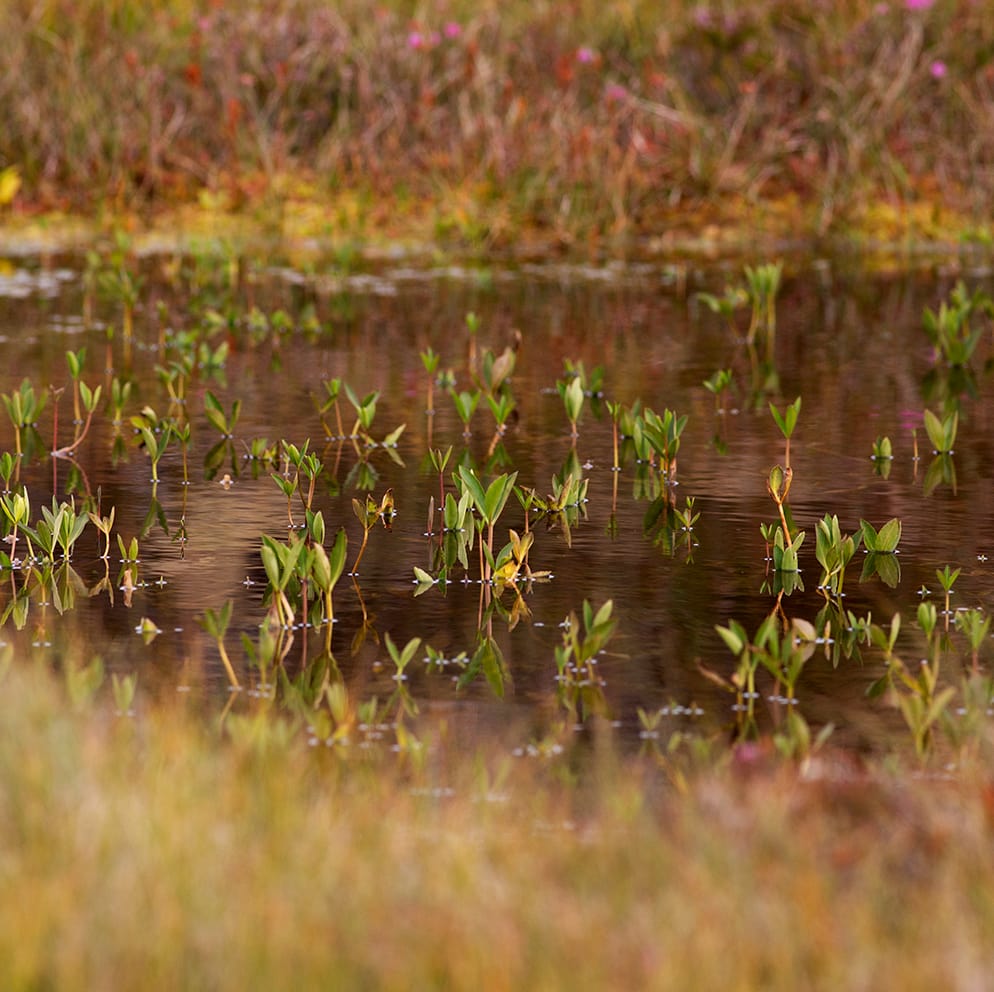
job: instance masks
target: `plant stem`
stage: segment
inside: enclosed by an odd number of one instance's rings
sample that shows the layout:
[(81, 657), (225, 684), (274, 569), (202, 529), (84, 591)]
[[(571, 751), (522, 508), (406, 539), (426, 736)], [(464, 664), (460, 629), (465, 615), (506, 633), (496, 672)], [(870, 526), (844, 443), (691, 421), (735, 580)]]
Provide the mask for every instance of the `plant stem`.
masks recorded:
[(240, 684), (226, 650), (222, 639), (218, 639), (217, 643), (221, 659), (224, 665), (230, 682), (233, 687), (239, 689), (241, 688)]
[(369, 529), (364, 527), (362, 542), (351, 570), (351, 574), (353, 575), (357, 574), (359, 565), (365, 550), (368, 539)]

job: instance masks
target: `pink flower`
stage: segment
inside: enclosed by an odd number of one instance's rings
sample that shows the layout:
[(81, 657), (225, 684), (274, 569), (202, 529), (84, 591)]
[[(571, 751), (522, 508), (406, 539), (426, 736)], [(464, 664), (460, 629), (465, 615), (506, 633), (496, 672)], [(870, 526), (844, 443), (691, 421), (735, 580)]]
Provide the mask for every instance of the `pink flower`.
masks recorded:
[(407, 40), (408, 47), (414, 50), (421, 50), (424, 46), (425, 40), (423, 35), (417, 31), (413, 31), (409, 33)]
[(462, 28), (460, 24), (453, 21), (449, 21), (444, 26), (443, 31), (444, 35), (447, 39), (452, 40), (459, 38), (462, 32)]
[(905, 5), (908, 10), (924, 10), (930, 8), (933, 4), (934, 0), (905, 0)]
[(921, 427), (923, 423), (923, 415), (920, 410), (910, 409), (904, 409), (899, 412), (899, 420), (900, 426), (903, 431), (909, 431)]
[(614, 83), (610, 83), (605, 87), (604, 94), (606, 102), (611, 103), (619, 103), (625, 101), (629, 95), (627, 88), (620, 84)]
[(576, 60), (582, 64), (588, 64), (593, 62), (595, 58), (595, 54), (594, 50), (586, 46), (581, 46), (576, 53)]
[(938, 79), (944, 78), (947, 74), (948, 68), (945, 62), (941, 60), (935, 60), (930, 64), (929, 71), (933, 78)]

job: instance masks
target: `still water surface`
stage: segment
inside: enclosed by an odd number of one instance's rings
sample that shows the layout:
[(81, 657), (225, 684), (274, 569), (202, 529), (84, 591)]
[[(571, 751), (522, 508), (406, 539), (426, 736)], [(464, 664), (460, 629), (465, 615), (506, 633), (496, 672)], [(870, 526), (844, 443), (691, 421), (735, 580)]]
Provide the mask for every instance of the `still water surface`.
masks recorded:
[[(783, 460), (783, 442), (766, 404), (804, 400), (791, 448), (793, 518), (808, 534), (800, 555), (804, 588), (783, 599), (784, 614), (813, 620), (823, 603), (814, 553), (814, 521), (832, 512), (850, 534), (864, 517), (877, 527), (895, 515), (903, 522), (898, 585), (859, 581), (862, 550), (848, 572), (846, 608), (883, 623), (901, 609), (907, 626), (937, 566), (962, 566), (956, 606), (994, 606), (994, 474), (989, 335), (982, 341), (962, 404), (953, 480), (926, 481), (931, 453), (921, 425), (924, 407), (941, 408), (943, 378), (922, 327), (922, 309), (945, 300), (957, 277), (990, 290), (989, 273), (947, 271), (928, 265), (888, 273), (825, 261), (787, 264), (772, 364), (759, 369), (743, 344), (745, 313), (734, 331), (694, 296), (740, 280), (739, 265), (497, 266), (485, 269), (380, 267), (374, 272), (344, 273), (313, 259), (305, 266), (247, 264), (234, 303), (238, 313), (287, 311), (296, 329), (252, 338), (239, 324), (210, 338), (231, 345), (223, 370), (193, 375), (185, 408), (192, 424), (189, 485), (184, 487), (180, 446), (173, 441), (159, 465), (161, 514), (151, 516), (150, 465), (127, 424), (117, 430), (103, 407), (78, 452), (78, 467), (47, 457), (54, 428), (52, 400), (38, 423), (43, 442), (24, 468), (34, 516), (68, 485), (97, 494), (124, 539), (141, 534), (140, 585), (128, 602), (117, 584), (120, 555), (114, 545), (108, 590), (95, 588), (104, 573), (96, 531), (88, 527), (72, 560), (81, 582), (73, 608), (61, 615), (39, 595), (32, 599), (22, 631), (9, 618), (2, 634), (24, 653), (45, 646), (100, 655), (113, 672), (139, 672), (139, 700), (188, 688), (206, 698), (226, 692), (217, 649), (195, 622), (205, 608), (235, 602), (228, 649), (242, 665), (241, 632), (254, 639), (266, 614), (260, 536), (287, 534), (286, 501), (268, 474), (243, 457), (253, 438), (309, 443), (326, 466), (315, 495), (331, 535), (346, 526), (352, 562), (362, 533), (352, 508), (358, 459), (350, 443), (327, 438), (318, 411), (326, 381), (338, 377), (359, 395), (380, 392), (372, 433), (379, 438), (404, 423), (395, 458), (381, 449), (370, 457), (374, 497), (392, 489), (398, 513), (391, 530), (372, 530), (356, 587), (344, 577), (337, 589), (333, 652), (345, 679), (361, 697), (391, 693), (383, 634), (402, 644), (416, 635), (450, 658), (475, 649), (482, 599), (475, 554), (449, 585), (414, 597), (413, 567), (433, 570), (433, 539), (426, 536), (429, 500), (440, 491), (428, 452), (437, 447), (485, 472), (518, 471), (518, 484), (549, 494), (553, 476), (571, 468), (589, 480), (587, 501), (568, 532), (537, 523), (530, 568), (552, 572), (552, 580), (522, 588), (527, 612), (513, 628), (497, 615), (491, 627), (508, 667), (503, 701), (482, 678), (458, 690), (451, 672), (427, 672), (420, 658), (409, 670), (413, 697), (477, 734), (536, 735), (555, 714), (555, 652), (568, 613), (613, 599), (618, 630), (598, 664), (609, 714), (636, 737), (639, 711), (671, 708), (663, 727), (718, 727), (730, 720), (733, 699), (701, 675), (700, 665), (727, 676), (734, 661), (713, 627), (737, 619), (751, 634), (776, 605), (759, 525), (777, 517), (764, 485), (770, 467)], [(11, 257), (0, 264), (1, 390), (10, 392), (27, 376), (36, 388), (68, 386), (65, 352), (87, 346), (84, 380), (108, 393), (113, 373), (134, 383), (124, 418), (149, 405), (166, 415), (169, 398), (157, 369), (177, 358), (169, 341), (200, 326), (180, 259), (147, 257), (130, 364), (124, 358), (118, 306), (98, 299), (94, 327), (85, 327), (82, 258)], [(677, 507), (691, 497), (700, 516), (691, 535), (644, 533), (650, 495), (630, 452), (615, 473), (608, 401), (689, 415), (678, 458)], [(798, 688), (801, 711), (815, 727), (834, 721), (839, 742), (874, 747), (900, 724), (895, 712), (863, 695), (882, 670), (879, 655), (833, 661), (819, 650), (808, 664)], [(521, 336), (511, 386), (517, 410), (495, 459), (489, 457), (495, 421), (482, 399), (466, 436), (449, 395), (436, 388), (434, 416), (425, 415), (428, 380), (420, 354), (431, 346), (460, 391), (474, 388), (468, 373), (471, 349), (501, 351)], [(568, 362), (603, 371), (603, 398), (587, 398), (574, 441), (556, 386)], [(203, 416), (206, 389), (242, 408), (230, 449), (210, 454), (221, 437)], [(293, 671), (318, 652), (321, 635), (297, 633), (285, 663)], [(723, 367), (733, 369), (734, 383), (721, 413), (702, 381)], [(885, 479), (869, 456), (879, 434), (892, 438), (895, 458)], [(500, 521), (498, 545), (524, 526), (523, 509), (513, 497)], [(59, 445), (68, 441), (73, 405), (70, 387), (58, 399)], [(144, 617), (162, 631), (149, 645), (134, 631)], [(0, 449), (13, 449), (13, 431), (3, 418)], [(921, 650), (912, 632), (904, 643), (908, 657)], [(475, 336), (466, 329), (470, 311), (480, 318)], [(914, 461), (912, 429), (917, 427), (921, 458)], [(343, 395), (346, 429), (355, 418)]]

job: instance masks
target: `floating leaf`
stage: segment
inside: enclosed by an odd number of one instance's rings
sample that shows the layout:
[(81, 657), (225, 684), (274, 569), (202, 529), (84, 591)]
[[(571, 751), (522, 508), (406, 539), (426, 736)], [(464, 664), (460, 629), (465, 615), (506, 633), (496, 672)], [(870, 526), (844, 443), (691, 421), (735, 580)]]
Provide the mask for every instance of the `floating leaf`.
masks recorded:
[(867, 551), (883, 554), (888, 554), (896, 551), (902, 532), (902, 526), (899, 518), (892, 518), (877, 532), (867, 520), (860, 520), (860, 526), (864, 545)]

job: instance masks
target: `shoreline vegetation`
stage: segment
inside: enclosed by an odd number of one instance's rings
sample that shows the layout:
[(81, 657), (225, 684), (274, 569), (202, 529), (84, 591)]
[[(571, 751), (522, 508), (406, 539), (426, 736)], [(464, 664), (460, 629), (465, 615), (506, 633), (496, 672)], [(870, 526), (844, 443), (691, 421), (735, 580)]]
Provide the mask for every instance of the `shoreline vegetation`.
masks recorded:
[(0, 11), (6, 68), (0, 87), (0, 197), (0, 227), (16, 235), (125, 227), (162, 232), (255, 232), (272, 237), (370, 246), (408, 242), (472, 252), (596, 251), (608, 246), (659, 254), (846, 242), (876, 247), (990, 245), (994, 171), (994, 25), (980, 5), (939, 0), (857, 0), (824, 8), (772, 0), (751, 4), (666, 2), (467, 4), (304, 0), (141, 4), (133, 0), (13, 0)]

